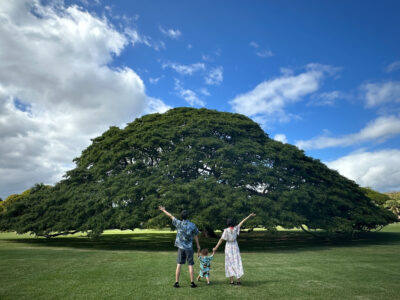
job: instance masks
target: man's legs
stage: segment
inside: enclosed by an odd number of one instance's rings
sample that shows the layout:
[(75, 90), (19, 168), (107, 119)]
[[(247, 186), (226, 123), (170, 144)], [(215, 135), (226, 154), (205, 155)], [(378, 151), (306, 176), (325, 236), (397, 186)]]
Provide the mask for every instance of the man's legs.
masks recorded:
[(181, 266), (181, 264), (177, 264), (176, 271), (176, 282), (179, 282), (179, 280), (181, 269), (182, 264)]
[(193, 270), (193, 265), (190, 265), (188, 266), (189, 270), (190, 278), (191, 282), (195, 281), (192, 279), (194, 279)]

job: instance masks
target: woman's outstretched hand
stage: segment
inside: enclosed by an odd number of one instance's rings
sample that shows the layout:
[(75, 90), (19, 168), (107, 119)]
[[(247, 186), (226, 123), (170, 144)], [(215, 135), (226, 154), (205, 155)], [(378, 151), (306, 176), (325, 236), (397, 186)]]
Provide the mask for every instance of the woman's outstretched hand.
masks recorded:
[(165, 207), (160, 205), (159, 208), (159, 210), (164, 211), (165, 211)]
[(255, 217), (257, 215), (255, 213), (251, 213), (250, 216), (251, 217)]
[(213, 256), (217, 250), (216, 246), (215, 248), (211, 249), (213, 250)]

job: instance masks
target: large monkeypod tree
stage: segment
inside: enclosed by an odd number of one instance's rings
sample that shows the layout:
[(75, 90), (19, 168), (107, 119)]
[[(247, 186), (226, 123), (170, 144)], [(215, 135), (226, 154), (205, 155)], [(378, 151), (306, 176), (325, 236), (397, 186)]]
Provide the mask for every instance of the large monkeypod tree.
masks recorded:
[(332, 232), (349, 232), (373, 229), (395, 221), (396, 217), (391, 212), (375, 205), (355, 183), (340, 175), (317, 160), (306, 156), (303, 152), (294, 146), (272, 140), (255, 122), (243, 115), (205, 109), (177, 108), (162, 114), (149, 114), (137, 119), (122, 129), (112, 127), (92, 142), (75, 161), (76, 167), (66, 173), (65, 179), (53, 186), (35, 185), (29, 194), (15, 201), (0, 213), (0, 229), (21, 232), (32, 232), (38, 235), (50, 236), (78, 231), (85, 231), (96, 237), (104, 230), (113, 228), (128, 229), (165, 226), (171, 222), (156, 209), (162, 204), (175, 215), (185, 208), (191, 213), (191, 220), (207, 233), (224, 228), (227, 217), (241, 218), (252, 211), (258, 215), (245, 225), (273, 228), (278, 225), (308, 229), (321, 229)]

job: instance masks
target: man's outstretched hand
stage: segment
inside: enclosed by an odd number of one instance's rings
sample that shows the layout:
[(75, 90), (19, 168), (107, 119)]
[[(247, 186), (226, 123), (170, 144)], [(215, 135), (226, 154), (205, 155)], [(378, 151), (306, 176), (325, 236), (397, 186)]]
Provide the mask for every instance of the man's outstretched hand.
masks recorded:
[(164, 211), (165, 211), (165, 207), (161, 205), (159, 206), (159, 210)]

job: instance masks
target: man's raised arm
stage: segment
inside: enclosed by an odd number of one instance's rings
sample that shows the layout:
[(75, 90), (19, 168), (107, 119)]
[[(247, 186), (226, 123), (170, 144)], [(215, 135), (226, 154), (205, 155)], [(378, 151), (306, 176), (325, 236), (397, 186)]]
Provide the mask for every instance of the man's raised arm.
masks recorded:
[(174, 216), (167, 211), (166, 210), (164, 206), (159, 206), (159, 209), (169, 217), (173, 220), (174, 218)]

